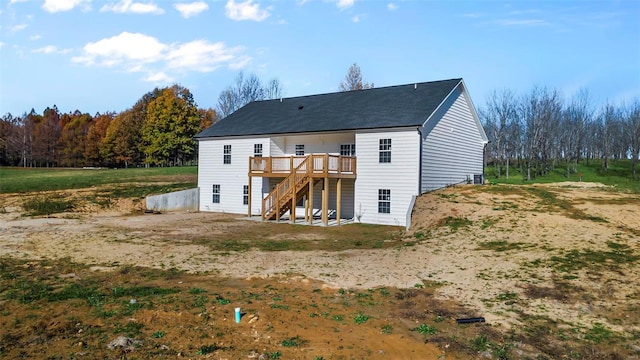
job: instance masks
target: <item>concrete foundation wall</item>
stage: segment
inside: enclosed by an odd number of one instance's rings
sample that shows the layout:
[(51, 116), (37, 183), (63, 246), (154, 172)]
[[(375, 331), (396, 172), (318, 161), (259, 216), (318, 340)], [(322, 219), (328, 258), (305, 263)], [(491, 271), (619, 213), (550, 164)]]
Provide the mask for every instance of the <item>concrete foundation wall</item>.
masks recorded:
[(199, 188), (191, 189), (164, 194), (151, 196), (146, 197), (146, 209), (154, 211), (199, 211)]

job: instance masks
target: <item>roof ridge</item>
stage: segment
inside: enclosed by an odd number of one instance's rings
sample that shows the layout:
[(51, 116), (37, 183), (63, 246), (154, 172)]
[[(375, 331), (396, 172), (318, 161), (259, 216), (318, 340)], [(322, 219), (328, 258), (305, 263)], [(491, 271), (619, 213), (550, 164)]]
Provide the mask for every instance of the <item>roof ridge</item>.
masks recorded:
[(251, 102), (259, 103), (262, 102), (276, 101), (280, 101), (321, 96), (336, 94), (347, 93), (357, 91), (355, 92), (374, 90), (388, 89), (401, 87), (418, 85), (423, 84), (432, 84), (440, 82), (455, 81), (462, 81), (464, 78), (451, 78), (449, 79), (437, 80), (433, 81), (415, 82), (403, 84), (386, 86), (355, 90), (342, 91), (338, 91), (305, 95), (296, 96), (288, 97), (281, 97), (273, 99), (256, 100)]

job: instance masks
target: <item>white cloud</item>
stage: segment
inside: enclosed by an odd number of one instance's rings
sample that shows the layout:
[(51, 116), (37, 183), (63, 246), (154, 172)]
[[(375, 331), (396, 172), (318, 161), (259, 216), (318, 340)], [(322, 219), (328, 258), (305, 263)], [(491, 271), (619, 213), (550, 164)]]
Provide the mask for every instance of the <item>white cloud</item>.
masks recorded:
[(138, 33), (132, 33), (124, 32), (116, 36), (89, 43), (84, 46), (82, 56), (72, 58), (72, 61), (88, 65), (92, 65), (96, 64), (109, 67), (124, 63), (136, 65), (143, 63), (155, 62), (160, 60), (168, 46), (159, 42), (156, 38)]
[(269, 17), (270, 15), (269, 11), (265, 9), (261, 9), (259, 4), (252, 4), (253, 0), (247, 0), (243, 2), (237, 3), (233, 0), (229, 0), (225, 6), (225, 12), (226, 16), (233, 20), (239, 21), (244, 20), (262, 21)]
[(123, 32), (119, 35), (86, 44), (81, 55), (72, 58), (72, 62), (89, 66), (109, 67), (126, 72), (143, 72), (149, 75), (143, 80), (153, 82), (171, 82), (175, 73), (194, 72), (211, 72), (222, 66), (226, 66), (232, 69), (239, 69), (245, 67), (252, 58), (243, 54), (244, 48), (240, 47), (228, 47), (222, 42), (211, 43), (205, 40), (197, 40), (185, 43), (164, 44), (154, 37), (143, 34)]
[(51, 13), (68, 11), (73, 9), (78, 6), (83, 5), (83, 9), (87, 11), (90, 7), (91, 0), (46, 0), (42, 6), (44, 10)]
[(21, 2), (25, 2), (28, 0), (10, 0), (9, 3), (9, 5)]
[(208, 10), (209, 7), (208, 4), (202, 1), (190, 3), (178, 3), (174, 4), (174, 8), (179, 11), (184, 18), (188, 18), (192, 16), (196, 15), (204, 11)]
[(10, 32), (17, 32), (21, 31), (25, 29), (30, 25), (26, 24), (17, 24), (10, 27)]
[(29, 37), (29, 40), (34, 41), (38, 40), (42, 38), (42, 35), (38, 34), (34, 35), (33, 35)]
[(165, 73), (161, 71), (159, 72), (155, 72), (149, 73), (147, 77), (142, 80), (149, 82), (162, 84), (171, 83), (175, 81), (175, 79), (174, 78), (169, 76)]
[(337, 0), (336, 5), (340, 10), (344, 10), (353, 6), (355, 1), (356, 0)]
[(356, 15), (352, 17), (352, 22), (356, 23), (360, 22), (361, 18), (360, 15)]
[(2, 42), (0, 42), (0, 48), (2, 48), (5, 44)]
[(167, 57), (169, 68), (176, 68), (201, 72), (209, 72), (224, 64), (232, 61), (235, 57), (235, 53), (239, 52), (242, 48), (227, 48), (223, 42), (211, 43), (204, 40), (196, 40), (177, 46), (169, 51)]
[(59, 49), (55, 46), (53, 45), (49, 45), (44, 47), (32, 50), (33, 53), (52, 54), (66, 54), (72, 51), (70, 50), (72, 49)]
[(100, 12), (128, 13), (143, 14), (154, 14), (158, 15), (164, 13), (164, 10), (154, 3), (152, 2), (135, 2), (132, 0), (122, 0), (116, 3), (110, 3), (105, 5), (101, 7)]
[(387, 9), (391, 11), (397, 10), (399, 7), (398, 5), (392, 2), (387, 4)]

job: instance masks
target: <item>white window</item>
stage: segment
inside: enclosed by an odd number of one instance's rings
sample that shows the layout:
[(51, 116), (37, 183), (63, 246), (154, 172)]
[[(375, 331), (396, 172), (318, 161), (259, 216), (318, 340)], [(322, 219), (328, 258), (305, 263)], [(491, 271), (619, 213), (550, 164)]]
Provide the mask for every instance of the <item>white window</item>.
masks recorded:
[(263, 145), (261, 144), (254, 144), (254, 157), (262, 157), (263, 151)]
[(249, 201), (249, 186), (247, 185), (243, 185), (243, 205), (248, 205)]
[(231, 164), (231, 145), (224, 145), (223, 156), (223, 164)]
[(220, 188), (221, 188), (219, 184), (215, 184), (213, 185), (212, 186), (212, 203), (220, 203)]
[(379, 189), (378, 192), (378, 213), (390, 213), (390, 209), (391, 199), (390, 189)]
[(380, 139), (379, 142), (379, 163), (391, 163), (391, 139)]
[(295, 145), (295, 155), (298, 156), (304, 156), (305, 154), (305, 145), (303, 144), (299, 144)]
[(355, 156), (355, 144), (341, 144), (340, 147), (340, 155), (343, 156)]

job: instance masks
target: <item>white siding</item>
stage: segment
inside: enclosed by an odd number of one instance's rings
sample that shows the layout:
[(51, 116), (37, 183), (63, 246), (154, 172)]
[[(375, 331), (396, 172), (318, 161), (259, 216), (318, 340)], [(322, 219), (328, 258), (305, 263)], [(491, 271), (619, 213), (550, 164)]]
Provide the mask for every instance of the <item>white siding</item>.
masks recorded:
[[(249, 157), (253, 156), (254, 144), (263, 144), (263, 156), (268, 156), (269, 138), (244, 139), (222, 139), (202, 140), (199, 144), (199, 160), (198, 183), (200, 190), (200, 211), (209, 211), (247, 214), (248, 206), (243, 204), (243, 186), (248, 185)], [(263, 186), (263, 179), (255, 176), (252, 180), (252, 214), (257, 215), (261, 214), (261, 205)], [(231, 145), (231, 164), (223, 164), (223, 145)], [(212, 187), (215, 183), (220, 185), (220, 203), (212, 203)]]
[[(341, 199), (341, 218), (348, 219), (354, 218), (354, 179), (342, 179)], [(337, 179), (329, 179), (329, 202), (328, 207), (330, 213), (337, 209)], [(314, 185), (314, 199), (313, 201), (314, 209), (320, 209), (322, 202), (322, 185), (323, 181), (320, 181)]]
[(423, 192), (466, 181), (469, 176), (473, 182), (473, 175), (483, 173), (483, 139), (470, 109), (466, 93), (458, 90), (451, 95), (449, 102), (454, 101), (442, 116), (430, 119), (422, 130), (426, 137), (422, 145), (422, 168), (421, 191)]
[[(361, 214), (360, 221), (364, 223), (371, 223), (404, 226), (406, 225), (406, 215), (413, 195), (417, 195), (419, 188), (419, 148), (421, 137), (416, 129), (394, 131), (392, 130), (378, 132), (356, 133), (357, 176), (355, 187), (354, 213), (356, 218)], [(391, 189), (391, 210), (390, 214), (378, 213), (378, 189)], [(391, 163), (379, 163), (379, 139), (392, 139)]]
[(289, 136), (287, 137), (284, 145), (285, 153), (289, 155), (295, 154), (295, 145), (304, 145), (305, 154), (326, 153), (338, 155), (340, 152), (340, 144), (352, 144), (356, 141), (353, 133), (338, 133), (336, 134), (317, 134), (309, 135)]

